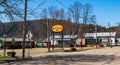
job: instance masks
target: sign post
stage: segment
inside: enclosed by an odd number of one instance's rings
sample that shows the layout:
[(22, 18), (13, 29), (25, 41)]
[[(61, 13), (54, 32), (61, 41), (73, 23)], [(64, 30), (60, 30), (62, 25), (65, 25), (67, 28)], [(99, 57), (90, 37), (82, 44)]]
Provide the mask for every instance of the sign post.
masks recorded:
[(56, 25), (52, 26), (52, 31), (56, 33), (62, 32), (63, 30), (63, 26), (61, 25)]
[(59, 25), (56, 25), (52, 26), (53, 36), (53, 43), (52, 41), (53, 45), (53, 52), (54, 50), (54, 33), (58, 33), (62, 32), (62, 46), (63, 49), (63, 34), (62, 30), (63, 32), (63, 26), (58, 24)]
[(28, 56), (30, 59), (30, 47), (32, 46), (31, 42), (32, 34), (29, 30), (26, 36), (29, 42), (28, 45), (29, 46), (28, 51)]
[(6, 39), (7, 35), (5, 33), (4, 35), (4, 39), (3, 46), (4, 52), (4, 56), (6, 56), (6, 45), (5, 47)]

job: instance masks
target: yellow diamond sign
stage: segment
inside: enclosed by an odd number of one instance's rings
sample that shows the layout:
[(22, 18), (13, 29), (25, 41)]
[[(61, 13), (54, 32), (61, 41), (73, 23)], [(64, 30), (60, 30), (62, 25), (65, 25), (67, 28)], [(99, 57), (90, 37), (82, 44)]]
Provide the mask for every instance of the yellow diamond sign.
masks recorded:
[(52, 26), (52, 31), (55, 32), (62, 32), (63, 28), (63, 26), (61, 25), (56, 25)]

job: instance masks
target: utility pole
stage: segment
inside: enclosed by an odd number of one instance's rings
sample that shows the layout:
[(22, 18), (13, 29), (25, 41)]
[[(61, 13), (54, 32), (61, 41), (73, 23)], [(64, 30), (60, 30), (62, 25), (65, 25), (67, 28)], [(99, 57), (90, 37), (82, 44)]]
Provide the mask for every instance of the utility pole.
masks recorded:
[(27, 15), (27, 0), (24, 0), (24, 18), (23, 31), (23, 39), (22, 52), (22, 58), (25, 59), (25, 44), (26, 32), (26, 27)]
[(5, 47), (6, 39), (7, 36), (5, 32), (4, 37), (3, 47), (4, 51), (4, 56), (6, 56), (6, 45)]
[(3, 29), (3, 34), (4, 40), (2, 46), (3, 44), (3, 48), (4, 52), (3, 50), (4, 56), (6, 56), (6, 46), (5, 46), (7, 34), (6, 31), (6, 24), (4, 22), (3, 24), (1, 20), (0, 23)]
[(81, 28), (80, 33), (80, 40), (81, 38), (80, 45), (82, 51), (83, 48), (83, 28), (82, 30), (83, 26), (81, 24), (80, 30)]
[(96, 43), (95, 41), (96, 44), (95, 44), (97, 48), (97, 24), (95, 26), (95, 37)]
[(112, 47), (111, 37), (111, 33), (110, 24), (108, 21), (109, 33), (109, 42), (111, 49)]
[(47, 40), (48, 52), (50, 52), (50, 47), (51, 43), (50, 45), (49, 34), (49, 22), (47, 17)]

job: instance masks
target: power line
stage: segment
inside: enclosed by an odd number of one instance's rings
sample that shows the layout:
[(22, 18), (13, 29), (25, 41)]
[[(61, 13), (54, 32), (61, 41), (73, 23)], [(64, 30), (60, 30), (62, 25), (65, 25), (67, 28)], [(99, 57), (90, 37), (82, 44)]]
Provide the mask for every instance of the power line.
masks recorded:
[(57, 0), (56, 0), (59, 4), (68, 9), (63, 3)]

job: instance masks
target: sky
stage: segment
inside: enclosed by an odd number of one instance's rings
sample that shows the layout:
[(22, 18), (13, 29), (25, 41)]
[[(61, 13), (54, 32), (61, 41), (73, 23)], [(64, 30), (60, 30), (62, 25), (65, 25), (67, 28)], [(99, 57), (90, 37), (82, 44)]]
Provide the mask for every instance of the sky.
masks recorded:
[(46, 8), (51, 6), (52, 5), (57, 6), (59, 8), (63, 8), (67, 7), (71, 5), (75, 2), (78, 1), (82, 4), (85, 5), (87, 3), (91, 4), (92, 6), (92, 12), (95, 16), (96, 14), (97, 24), (103, 26), (108, 27), (108, 21), (110, 24), (110, 26), (117, 26), (118, 23), (120, 23), (120, 0), (57, 0), (59, 1), (63, 4), (65, 5), (63, 5), (59, 4), (56, 0), (36, 0), (36, 4), (37, 3), (41, 2), (46, 1), (43, 5), (41, 5), (42, 8)]

